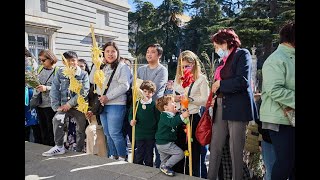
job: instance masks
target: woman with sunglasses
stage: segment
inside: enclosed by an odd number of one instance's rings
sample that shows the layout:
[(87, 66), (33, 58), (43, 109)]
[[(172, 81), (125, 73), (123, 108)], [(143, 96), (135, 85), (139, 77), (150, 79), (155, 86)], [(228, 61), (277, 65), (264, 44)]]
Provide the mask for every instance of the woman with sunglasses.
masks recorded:
[[(195, 136), (195, 131), (198, 124), (200, 120), (200, 110), (201, 106), (205, 106), (209, 93), (209, 87), (207, 77), (201, 73), (201, 70), (198, 56), (191, 51), (187, 50), (180, 53), (178, 60), (178, 64), (175, 78), (174, 83), (175, 101), (180, 102), (183, 92), (188, 92), (189, 105), (188, 107), (190, 114), (189, 120), (190, 120), (192, 135), (192, 176), (200, 177), (200, 162), (201, 146), (197, 140)], [(179, 125), (177, 135), (177, 140), (176, 144), (184, 151), (188, 149), (187, 144), (186, 138), (186, 134), (184, 131), (184, 125)], [(182, 86), (182, 82), (180, 78), (182, 77), (182, 70), (186, 70), (184, 69), (189, 69), (191, 74), (193, 75), (194, 81), (193, 83), (184, 89)], [(186, 159), (183, 159), (173, 167), (173, 170), (180, 173), (184, 173), (189, 174), (189, 166), (188, 160), (184, 163)], [(177, 109), (180, 109), (180, 105), (181, 104), (177, 103)]]
[(42, 142), (45, 145), (53, 146), (55, 145), (54, 140), (52, 120), (55, 114), (55, 113), (51, 107), (51, 100), (49, 96), (50, 90), (51, 90), (51, 86), (55, 73), (57, 70), (55, 66), (57, 59), (55, 55), (49, 50), (41, 50), (38, 55), (38, 59), (41, 64), (38, 68), (38, 74), (39, 81), (41, 84), (35, 88), (33, 96), (42, 96), (42, 103), (37, 107), (36, 108), (38, 116), (40, 127), (41, 132)]

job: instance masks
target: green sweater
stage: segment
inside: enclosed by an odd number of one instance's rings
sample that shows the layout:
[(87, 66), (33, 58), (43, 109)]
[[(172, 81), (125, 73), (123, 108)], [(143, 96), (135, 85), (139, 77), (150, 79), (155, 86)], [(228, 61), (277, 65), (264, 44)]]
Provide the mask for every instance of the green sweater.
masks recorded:
[(284, 115), (283, 111), (279, 104), (279, 103), (284, 105), (284, 107), (290, 107), (295, 109), (295, 48), (291, 48), (280, 44), (276, 50), (266, 59), (262, 68), (263, 81), (262, 82), (262, 91), (261, 98), (262, 102), (260, 108), (260, 121), (264, 122), (276, 124), (280, 124), (289, 125), (289, 121)]
[[(155, 138), (155, 134), (157, 129), (157, 124), (159, 120), (159, 117), (160, 113), (155, 106), (155, 102), (153, 101), (152, 100), (151, 104), (144, 104), (146, 105), (146, 109), (142, 109), (142, 105), (139, 101), (139, 103), (136, 115), (136, 120), (137, 122), (135, 126), (135, 139), (138, 140), (151, 140)], [(128, 119), (130, 124), (130, 122), (133, 118), (133, 113), (132, 108), (131, 106)]]
[(177, 138), (177, 133), (176, 135), (177, 127), (177, 126), (183, 123), (183, 122), (181, 119), (179, 114), (174, 115), (174, 116), (166, 112), (161, 112), (160, 117), (159, 123), (158, 124), (158, 128), (155, 136), (156, 140), (156, 144), (162, 145), (170, 142), (174, 142)]

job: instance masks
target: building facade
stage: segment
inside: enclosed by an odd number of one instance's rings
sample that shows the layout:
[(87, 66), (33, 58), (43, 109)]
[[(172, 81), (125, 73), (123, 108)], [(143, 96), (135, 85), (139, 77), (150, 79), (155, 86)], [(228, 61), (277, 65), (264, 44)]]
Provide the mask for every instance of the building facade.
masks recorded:
[(61, 58), (60, 54), (70, 50), (74, 51), (78, 54), (79, 58), (83, 58), (91, 64), (91, 49), (92, 43), (91, 39), (90, 24), (93, 24), (95, 31), (96, 39), (100, 47), (108, 41), (115, 41), (119, 47), (120, 55), (131, 59), (131, 55), (128, 51), (128, 12), (130, 8), (127, 0), (25, 0), (25, 45), (36, 58), (40, 49), (50, 49), (56, 54), (59, 60), (58, 65), (61, 64)]

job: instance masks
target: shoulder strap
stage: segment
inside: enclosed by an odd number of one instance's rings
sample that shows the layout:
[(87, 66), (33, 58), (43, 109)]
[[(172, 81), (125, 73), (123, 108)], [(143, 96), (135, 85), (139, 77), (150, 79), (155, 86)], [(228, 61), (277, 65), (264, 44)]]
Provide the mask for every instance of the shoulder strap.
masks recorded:
[(45, 85), (52, 75), (54, 72), (55, 74), (55, 68), (52, 73), (51, 73), (47, 79), (44, 84)]
[(107, 91), (108, 90), (111, 83), (113, 77), (117, 68), (117, 66), (116, 66), (111, 75), (109, 80), (107, 84), (107, 86), (103, 94), (104, 95), (106, 95)]
[(37, 72), (39, 75), (42, 70), (43, 70), (44, 66), (42, 65), (40, 65), (37, 71)]
[(210, 90), (210, 93), (207, 100), (206, 106), (206, 110), (211, 106), (212, 100), (212, 99), (215, 94)]
[(54, 69), (54, 74), (56, 74), (59, 69), (58, 65), (57, 67), (56, 65)]
[(190, 96), (191, 90), (194, 84), (194, 82), (191, 83), (193, 84), (191, 84), (189, 89), (188, 92), (188, 98)]

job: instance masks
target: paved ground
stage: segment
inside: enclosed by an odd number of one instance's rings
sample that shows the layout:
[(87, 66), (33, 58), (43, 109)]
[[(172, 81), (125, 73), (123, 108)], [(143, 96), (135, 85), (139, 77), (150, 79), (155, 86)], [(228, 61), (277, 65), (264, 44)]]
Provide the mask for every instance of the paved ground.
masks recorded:
[(177, 173), (176, 176), (172, 177), (167, 176), (162, 173), (158, 169), (130, 163), (122, 162), (87, 154), (68, 151), (66, 154), (53, 157), (43, 157), (41, 152), (47, 151), (51, 147), (43, 145), (27, 142), (25, 144), (25, 172), (26, 180), (52, 179), (59, 180), (111, 180), (115, 179), (120, 180), (139, 180), (143, 179), (148, 180), (150, 179), (155, 180), (171, 180), (175, 179), (192, 180), (199, 179), (201, 178), (192, 177)]
[[(131, 144), (129, 140), (127, 138), (128, 150), (128, 161), (131, 162), (132, 156)], [(205, 157), (205, 162), (207, 170), (208, 172), (209, 164), (209, 159), (210, 153), (211, 152), (207, 151), (206, 158)], [(154, 158), (154, 163), (155, 161), (155, 156)], [(154, 153), (155, 155), (155, 152)]]

